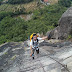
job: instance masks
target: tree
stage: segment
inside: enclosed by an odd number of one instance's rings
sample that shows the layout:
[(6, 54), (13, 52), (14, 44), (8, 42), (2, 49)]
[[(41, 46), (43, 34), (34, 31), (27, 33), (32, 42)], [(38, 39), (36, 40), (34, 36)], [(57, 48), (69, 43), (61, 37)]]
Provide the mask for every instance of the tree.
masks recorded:
[(61, 5), (66, 7), (70, 7), (71, 5), (71, 1), (69, 0), (60, 0), (58, 1), (59, 5)]
[[(6, 40), (19, 41), (24, 41), (26, 38), (25, 34), (25, 30), (27, 30), (27, 25), (24, 20), (23, 20), (19, 18), (16, 19), (8, 16), (8, 17), (3, 18), (3, 19), (0, 24), (0, 37), (1, 35), (0, 40), (2, 40), (2, 43), (4, 41), (5, 43)], [(1, 39), (4, 38), (5, 40), (5, 41)]]
[(0, 0), (0, 4), (1, 6), (1, 2)]
[(8, 3), (12, 4), (16, 4), (27, 3), (32, 1), (34, 0), (8, 0)]
[(3, 0), (0, 0), (0, 6), (1, 4)]

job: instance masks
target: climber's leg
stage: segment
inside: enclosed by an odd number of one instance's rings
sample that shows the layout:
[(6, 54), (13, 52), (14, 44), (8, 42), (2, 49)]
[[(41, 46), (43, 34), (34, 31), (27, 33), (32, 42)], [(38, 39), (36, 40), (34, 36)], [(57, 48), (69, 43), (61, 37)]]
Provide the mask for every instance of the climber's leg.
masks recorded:
[(34, 60), (34, 53), (35, 49), (32, 49), (33, 52), (32, 57)]
[(39, 48), (36, 48), (36, 51), (38, 55), (39, 53)]

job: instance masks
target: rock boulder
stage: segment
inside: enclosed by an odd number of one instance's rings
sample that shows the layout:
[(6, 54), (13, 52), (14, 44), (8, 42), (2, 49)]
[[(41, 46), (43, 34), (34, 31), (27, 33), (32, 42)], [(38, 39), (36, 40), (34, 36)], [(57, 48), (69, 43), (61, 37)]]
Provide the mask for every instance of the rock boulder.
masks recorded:
[(67, 35), (71, 35), (72, 33), (72, 7), (71, 7), (65, 12), (64, 13), (61, 18), (60, 17), (58, 28), (57, 26), (54, 30), (50, 31), (49, 35), (50, 34), (51, 34), (51, 38), (60, 39), (65, 39), (69, 36)]

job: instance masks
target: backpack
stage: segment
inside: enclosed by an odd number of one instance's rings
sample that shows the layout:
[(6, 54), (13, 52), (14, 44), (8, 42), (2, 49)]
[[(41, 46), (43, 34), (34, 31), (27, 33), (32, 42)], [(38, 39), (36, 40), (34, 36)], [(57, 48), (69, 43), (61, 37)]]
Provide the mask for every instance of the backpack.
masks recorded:
[[(30, 42), (33, 38), (33, 34), (37, 34), (35, 33), (34, 33), (30, 35)], [(37, 36), (38, 38), (38, 35)]]

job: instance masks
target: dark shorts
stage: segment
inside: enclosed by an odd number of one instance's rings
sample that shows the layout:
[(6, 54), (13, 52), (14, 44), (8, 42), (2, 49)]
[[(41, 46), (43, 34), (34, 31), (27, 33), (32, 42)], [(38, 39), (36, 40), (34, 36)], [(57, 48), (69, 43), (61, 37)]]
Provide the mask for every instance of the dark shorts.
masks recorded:
[(33, 52), (33, 55), (36, 49), (36, 53), (39, 54), (39, 48), (32, 48)]

